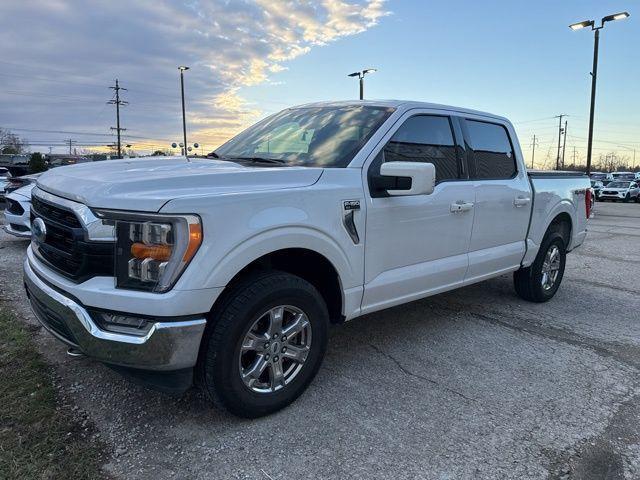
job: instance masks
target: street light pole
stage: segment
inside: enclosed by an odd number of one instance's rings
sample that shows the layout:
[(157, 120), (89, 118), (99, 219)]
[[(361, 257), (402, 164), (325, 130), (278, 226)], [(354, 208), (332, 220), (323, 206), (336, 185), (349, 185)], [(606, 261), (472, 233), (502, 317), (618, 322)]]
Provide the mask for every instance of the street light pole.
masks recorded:
[(186, 123), (185, 107), (184, 86), (184, 78), (183, 73), (190, 68), (186, 66), (179, 66), (181, 86), (182, 113), (183, 133), (183, 145), (184, 143), (183, 152), (184, 156), (187, 157), (187, 146)]
[(364, 76), (368, 73), (372, 73), (377, 71), (377, 70), (373, 68), (369, 68), (358, 72), (354, 72), (348, 75), (350, 77), (358, 77), (359, 79), (359, 99), (362, 100), (364, 99)]
[(589, 121), (588, 134), (586, 174), (589, 175), (591, 171), (593, 132), (595, 107), (598, 58), (599, 42), (600, 31), (604, 26), (606, 22), (617, 20), (625, 19), (629, 17), (629, 12), (622, 12), (602, 17), (600, 26), (596, 27), (594, 20), (589, 20), (573, 24), (568, 27), (575, 31), (589, 26), (594, 32), (594, 51), (593, 55), (592, 78)]
[(594, 118), (596, 93), (597, 71), (598, 62), (599, 38), (601, 26), (600, 28), (595, 28), (594, 41), (593, 63), (591, 75), (592, 75), (591, 92), (589, 121), (588, 132), (587, 155), (586, 173), (589, 175), (591, 170), (593, 134)]

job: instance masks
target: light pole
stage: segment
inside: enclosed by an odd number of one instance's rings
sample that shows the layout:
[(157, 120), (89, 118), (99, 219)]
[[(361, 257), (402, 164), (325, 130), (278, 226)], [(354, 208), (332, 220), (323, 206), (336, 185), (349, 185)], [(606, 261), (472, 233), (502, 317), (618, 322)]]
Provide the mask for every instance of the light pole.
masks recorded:
[(183, 152), (185, 157), (187, 157), (187, 151), (186, 147), (187, 143), (186, 126), (185, 109), (184, 86), (184, 78), (183, 73), (190, 68), (186, 66), (179, 66), (178, 68), (180, 72), (181, 89), (182, 109), (183, 131), (183, 142), (184, 146)]
[(358, 77), (359, 79), (359, 96), (360, 100), (364, 100), (364, 76), (368, 73), (372, 73), (377, 71), (377, 69), (371, 68), (356, 72), (354, 72), (348, 75), (350, 77)]
[(577, 30), (588, 27), (595, 31), (594, 38), (594, 44), (593, 65), (591, 74), (592, 78), (591, 93), (589, 123), (588, 132), (587, 161), (586, 172), (589, 176), (591, 168), (593, 130), (596, 87), (598, 59), (599, 39), (600, 31), (606, 22), (617, 20), (625, 19), (629, 17), (629, 12), (620, 12), (620, 13), (609, 15), (602, 18), (600, 26), (596, 28), (594, 20), (583, 21), (569, 26), (572, 30)]

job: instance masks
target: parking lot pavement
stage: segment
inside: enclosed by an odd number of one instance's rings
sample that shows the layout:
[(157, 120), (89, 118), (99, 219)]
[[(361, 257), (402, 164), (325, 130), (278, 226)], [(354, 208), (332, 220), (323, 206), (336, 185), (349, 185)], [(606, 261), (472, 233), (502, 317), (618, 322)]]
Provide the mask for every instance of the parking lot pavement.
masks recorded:
[[(332, 329), (326, 361), (310, 389), (292, 406), (270, 417), (252, 421), (236, 419), (209, 406), (196, 391), (176, 399), (130, 384), (105, 367), (86, 359), (72, 360), (64, 355), (64, 348), (43, 332), (36, 333), (43, 351), (58, 370), (62, 399), (88, 414), (115, 452), (106, 469), (118, 478), (229, 478), (282, 479), (286, 478), (527, 479), (553, 478), (600, 479), (640, 479), (640, 204), (598, 204), (585, 245), (569, 256), (564, 281), (554, 300), (544, 304), (528, 304), (514, 295), (510, 275), (371, 315)], [(32, 324), (21, 286), (21, 263), (27, 243), (0, 233), (0, 296)]]

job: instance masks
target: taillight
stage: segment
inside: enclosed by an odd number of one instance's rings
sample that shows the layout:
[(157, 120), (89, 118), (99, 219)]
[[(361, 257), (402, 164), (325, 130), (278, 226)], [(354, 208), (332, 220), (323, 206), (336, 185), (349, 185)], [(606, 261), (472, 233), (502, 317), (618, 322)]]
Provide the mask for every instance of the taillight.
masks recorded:
[(586, 218), (589, 219), (591, 215), (592, 197), (592, 193), (590, 189), (586, 189), (585, 192), (585, 204)]

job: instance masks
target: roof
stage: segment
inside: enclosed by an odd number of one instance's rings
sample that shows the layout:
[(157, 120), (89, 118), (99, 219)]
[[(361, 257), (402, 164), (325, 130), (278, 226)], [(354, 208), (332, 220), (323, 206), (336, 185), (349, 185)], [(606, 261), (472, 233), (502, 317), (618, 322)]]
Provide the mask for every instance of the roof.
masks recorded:
[(291, 107), (294, 108), (324, 107), (365, 106), (390, 107), (400, 109), (407, 109), (418, 108), (442, 110), (446, 111), (478, 115), (508, 121), (505, 117), (490, 113), (461, 107), (425, 102), (406, 100), (388, 99), (390, 100), (359, 100), (329, 101), (315, 102)]

